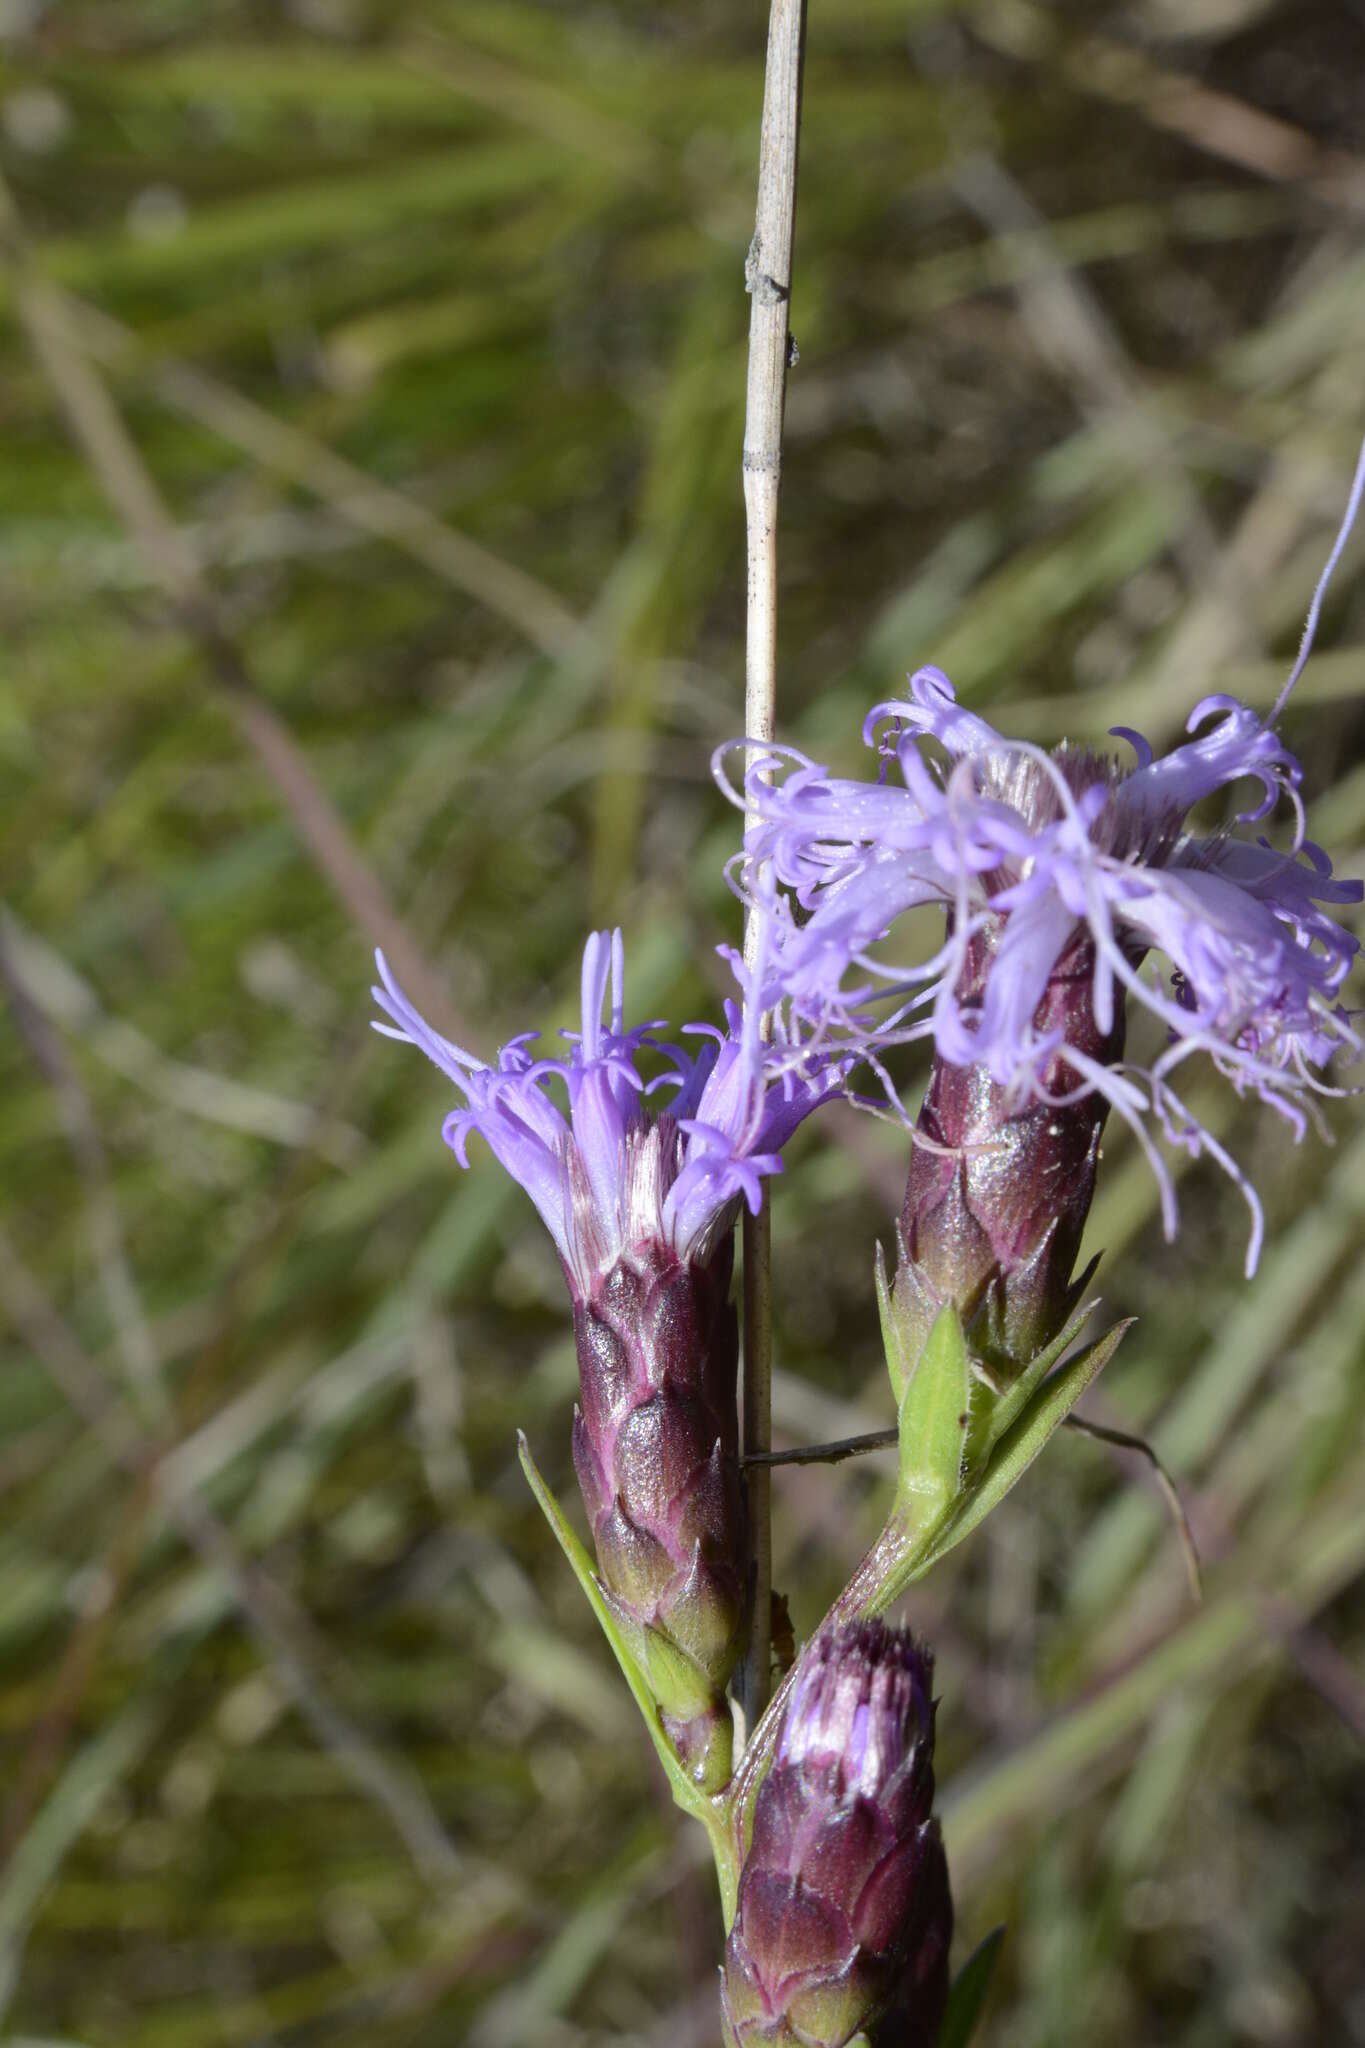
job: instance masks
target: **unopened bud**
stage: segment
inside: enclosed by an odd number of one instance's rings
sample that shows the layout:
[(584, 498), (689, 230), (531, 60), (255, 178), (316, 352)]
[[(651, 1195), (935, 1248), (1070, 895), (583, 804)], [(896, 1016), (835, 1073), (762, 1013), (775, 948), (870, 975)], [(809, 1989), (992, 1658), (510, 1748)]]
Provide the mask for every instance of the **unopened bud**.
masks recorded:
[(807, 2048), (842, 2048), (860, 2034), (885, 2048), (933, 2048), (945, 2001), (952, 1907), (939, 1828), (931, 1813), (934, 1793), (932, 1661), (904, 1632), (868, 1620), (830, 1631), (813, 1640), (799, 1666), (773, 1764), (755, 1796), (752, 1839), (741, 1872), (736, 1913), (727, 1946), (722, 1999), (729, 2040), (739, 2048), (759, 2043), (801, 2043)]

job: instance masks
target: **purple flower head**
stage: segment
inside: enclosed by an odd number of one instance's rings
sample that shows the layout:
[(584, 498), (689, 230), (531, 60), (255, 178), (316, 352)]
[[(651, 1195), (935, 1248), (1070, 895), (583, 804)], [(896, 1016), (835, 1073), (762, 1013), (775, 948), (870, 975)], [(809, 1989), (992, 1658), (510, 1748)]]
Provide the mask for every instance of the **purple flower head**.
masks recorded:
[(903, 2047), (934, 2042), (943, 2010), (952, 1907), (938, 1825), (934, 1818), (932, 1659), (904, 1632), (867, 1620), (822, 1633), (807, 1647), (797, 1671), (773, 1763), (754, 1800), (752, 1836), (741, 1872), (736, 1913), (727, 1947), (723, 2002), (730, 2038), (739, 2043), (789, 2041), (839, 2048), (856, 2036)]
[[(1316, 594), (1295, 672), (1268, 722), (1227, 696), (1207, 696), (1190, 715), (1187, 740), (1159, 759), (1142, 735), (1115, 727), (1137, 761), (1063, 745), (1052, 752), (1008, 738), (958, 703), (948, 678), (930, 666), (911, 676), (909, 698), (875, 707), (863, 731), (880, 758), (875, 784), (839, 778), (792, 749), (772, 747), (748, 767), (742, 795), (716, 774), (751, 819), (736, 884), (746, 901), (777, 884), (762, 1003), (786, 999), (816, 1046), (836, 1042), (866, 1058), (896, 1101), (880, 1055), (890, 1045), (930, 1037), (941, 1062), (981, 1070), (1013, 1106), (1075, 1102), (1096, 1091), (1132, 1126), (1157, 1171), (1167, 1235), (1176, 1222), (1173, 1183), (1151, 1134), (1216, 1159), (1233, 1175), (1253, 1210), (1248, 1273), (1258, 1258), (1261, 1224), (1258, 1198), (1215, 1138), (1191, 1113), (1175, 1088), (1179, 1068), (1201, 1051), (1238, 1087), (1272, 1104), (1301, 1136), (1313, 1092), (1333, 1093), (1314, 1070), (1360, 1053), (1363, 1041), (1337, 997), (1361, 947), (1332, 912), (1362, 899), (1361, 883), (1334, 879), (1327, 855), (1304, 837), (1300, 768), (1273, 723), (1306, 658), (1325, 580), (1340, 553), (1345, 527)], [(1245, 783), (1252, 793), (1236, 822), (1253, 826), (1286, 800), (1295, 820), (1289, 845), (1190, 828), (1187, 814), (1203, 799)], [(1096, 1058), (1082, 1042), (1121, 1034), (1125, 998), (1157, 1016), (1167, 1043), (1148, 1065)], [(872, 953), (905, 913), (928, 905), (947, 912), (944, 943), (892, 964)], [(1080, 944), (1090, 967), (1085, 1031), (1067, 1031), (1045, 998), (1060, 961), (1075, 960)], [(975, 968), (983, 942), (991, 955), (985, 986)], [(1363, 450), (1347, 524), (1365, 485)]]
[[(465, 1167), (470, 1134), (482, 1136), (506, 1171), (525, 1188), (550, 1231), (578, 1300), (588, 1299), (597, 1281), (632, 1247), (663, 1244), (682, 1262), (703, 1258), (740, 1200), (758, 1210), (763, 1177), (781, 1171), (780, 1149), (807, 1113), (839, 1088), (846, 1060), (809, 1057), (781, 1019), (771, 1040), (761, 1036), (756, 1006), (725, 1005), (726, 1030), (692, 1024), (683, 1031), (703, 1041), (697, 1055), (653, 1038), (659, 1022), (624, 1028), (624, 948), (620, 932), (592, 932), (583, 951), (580, 1032), (564, 1032), (569, 1049), (560, 1059), (533, 1052), (539, 1033), (526, 1033), (508, 1041), (492, 1067), (431, 1029), (404, 995), (381, 953), (376, 956), (382, 985), (372, 991), (390, 1023), (374, 1023), (376, 1031), (420, 1048), (460, 1090), (465, 1103), (446, 1118), (442, 1135)], [(643, 1047), (661, 1055), (670, 1069), (647, 1082), (636, 1063)], [(664, 1110), (651, 1115), (644, 1098), (666, 1085), (675, 1091)], [(742, 987), (748, 977), (734, 961)]]
[[(535, 1033), (512, 1039), (491, 1067), (433, 1031), (406, 1000), (380, 954), (376, 999), (389, 1021), (374, 1028), (423, 1050), (465, 1098), (444, 1124), (444, 1136), (464, 1166), (470, 1133), (482, 1135), (501, 1164), (529, 1192), (560, 1253), (572, 1295), (581, 1400), (573, 1425), (574, 1460), (596, 1547), (602, 1596), (657, 1704), (663, 1729), (695, 1784), (716, 1793), (730, 1778), (732, 1723), (724, 1689), (740, 1652), (749, 1595), (736, 1409), (738, 1323), (729, 1299), (735, 1214), (741, 1200), (758, 1209), (763, 1177), (781, 1170), (780, 1148), (808, 1112), (842, 1085), (845, 1061), (810, 1054), (778, 1015), (772, 1037), (762, 1035), (756, 1005), (726, 1006), (726, 1030), (687, 1026), (701, 1042), (696, 1056), (652, 1037), (658, 1025), (625, 1026), (621, 933), (595, 932), (583, 951), (580, 1029), (561, 1058), (538, 1055)], [(762, 959), (753, 973), (733, 962), (746, 994), (767, 975)], [(651, 1114), (646, 1098), (664, 1087), (673, 1090), (666, 1107)], [(639, 1065), (646, 1049), (664, 1070), (647, 1080)]]

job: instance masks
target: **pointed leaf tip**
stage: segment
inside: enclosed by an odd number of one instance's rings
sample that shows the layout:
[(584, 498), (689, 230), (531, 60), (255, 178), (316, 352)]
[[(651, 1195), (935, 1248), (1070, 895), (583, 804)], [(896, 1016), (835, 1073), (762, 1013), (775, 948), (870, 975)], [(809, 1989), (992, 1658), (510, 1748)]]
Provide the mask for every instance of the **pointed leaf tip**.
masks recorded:
[(899, 1325), (895, 1314), (884, 1249), (879, 1242), (876, 1247), (874, 1266), (874, 1280), (885, 1359), (895, 1398), (898, 1404), (904, 1396), (910, 1364), (905, 1360)]
[(1003, 1924), (988, 1934), (973, 1952), (952, 1984), (944, 2017), (937, 2037), (936, 2048), (969, 2048), (986, 2003), (1005, 1933)]
[(1113, 1355), (1136, 1318), (1123, 1320), (1054, 1372), (1033, 1394), (1023, 1411), (995, 1445), (981, 1478), (971, 1487), (930, 1546), (917, 1558), (915, 1576), (919, 1577), (972, 1531), (1014, 1486)]

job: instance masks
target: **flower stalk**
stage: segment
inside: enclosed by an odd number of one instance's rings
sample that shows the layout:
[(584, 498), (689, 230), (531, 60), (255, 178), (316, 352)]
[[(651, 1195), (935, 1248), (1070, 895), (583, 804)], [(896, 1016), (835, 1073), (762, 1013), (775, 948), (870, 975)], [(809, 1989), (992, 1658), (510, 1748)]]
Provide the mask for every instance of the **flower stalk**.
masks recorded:
[[(746, 510), (747, 581), (745, 727), (751, 755), (771, 742), (775, 728), (777, 633), (777, 533), (786, 379), (792, 351), (789, 322), (806, 15), (805, 0), (771, 0), (755, 223), (744, 276), (751, 303), (742, 475)], [(743, 1441), (747, 1453), (763, 1453), (771, 1448), (771, 1226), (766, 1202), (743, 1220), (744, 1293)], [(752, 1597), (740, 1697), (747, 1727), (753, 1727), (768, 1698), (771, 1660), (771, 1479), (765, 1466), (758, 1462), (747, 1469), (746, 1484)], [(760, 910), (749, 908), (745, 918), (744, 959), (752, 975), (766, 943)]]

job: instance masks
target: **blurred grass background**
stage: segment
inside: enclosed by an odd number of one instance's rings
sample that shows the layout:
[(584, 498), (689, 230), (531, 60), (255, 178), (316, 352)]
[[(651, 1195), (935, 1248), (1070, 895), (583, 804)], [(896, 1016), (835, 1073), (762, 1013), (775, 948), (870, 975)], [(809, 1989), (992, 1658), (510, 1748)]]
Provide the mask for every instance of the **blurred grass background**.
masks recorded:
[[(719, 874), (736, 832), (706, 766), (741, 705), (743, 578), (738, 456), (765, 8), (756, 0), (0, 0), (0, 506), (3, 1206), (0, 1210), (0, 2038), (34, 2046), (712, 2044), (717, 1926), (700, 1847), (675, 1823), (621, 1686), (515, 1469), (515, 1426), (568, 1497), (573, 1358), (553, 1251), (528, 1205), (484, 1158), (464, 1177), (439, 1143), (439, 1079), (368, 1032), (368, 950), (381, 936), (430, 1012), (487, 1052), (514, 1030), (566, 1020), (589, 922), (626, 925), (634, 1014), (703, 1015), (737, 919)], [(1167, 741), (1209, 690), (1272, 702), (1341, 506), (1365, 415), (1365, 11), (1337, 0), (812, 1), (782, 544), (782, 731), (852, 769), (863, 710), (929, 657), (1012, 731), (1046, 740), (1129, 724)], [(1202, 1098), (1266, 1195), (1272, 1235), (1258, 1279), (1242, 1282), (1246, 1213), (1216, 1170), (1186, 1176), (1181, 1242), (1162, 1244), (1147, 1169), (1115, 1132), (1093, 1224), (1109, 1310), (1143, 1318), (1088, 1412), (1152, 1437), (1182, 1480), (1208, 1569), (1200, 1611), (1141, 1463), (1068, 1436), (912, 1604), (938, 1648), (943, 1801), (964, 1948), (1002, 1918), (1011, 1929), (985, 2039), (1012, 2047), (1365, 2043), (1365, 1128), (1345, 1103), (1330, 1152), (1208, 1085)], [(886, 1422), (869, 1269), (899, 1196), (894, 1135), (850, 1112), (804, 1138), (776, 1195), (779, 1442)], [(1306, 763), (1311, 826), (1350, 874), (1365, 865), (1365, 540), (1354, 542), (1286, 730)], [(806, 1631), (875, 1529), (887, 1475), (876, 1461), (778, 1476), (778, 1577)]]

